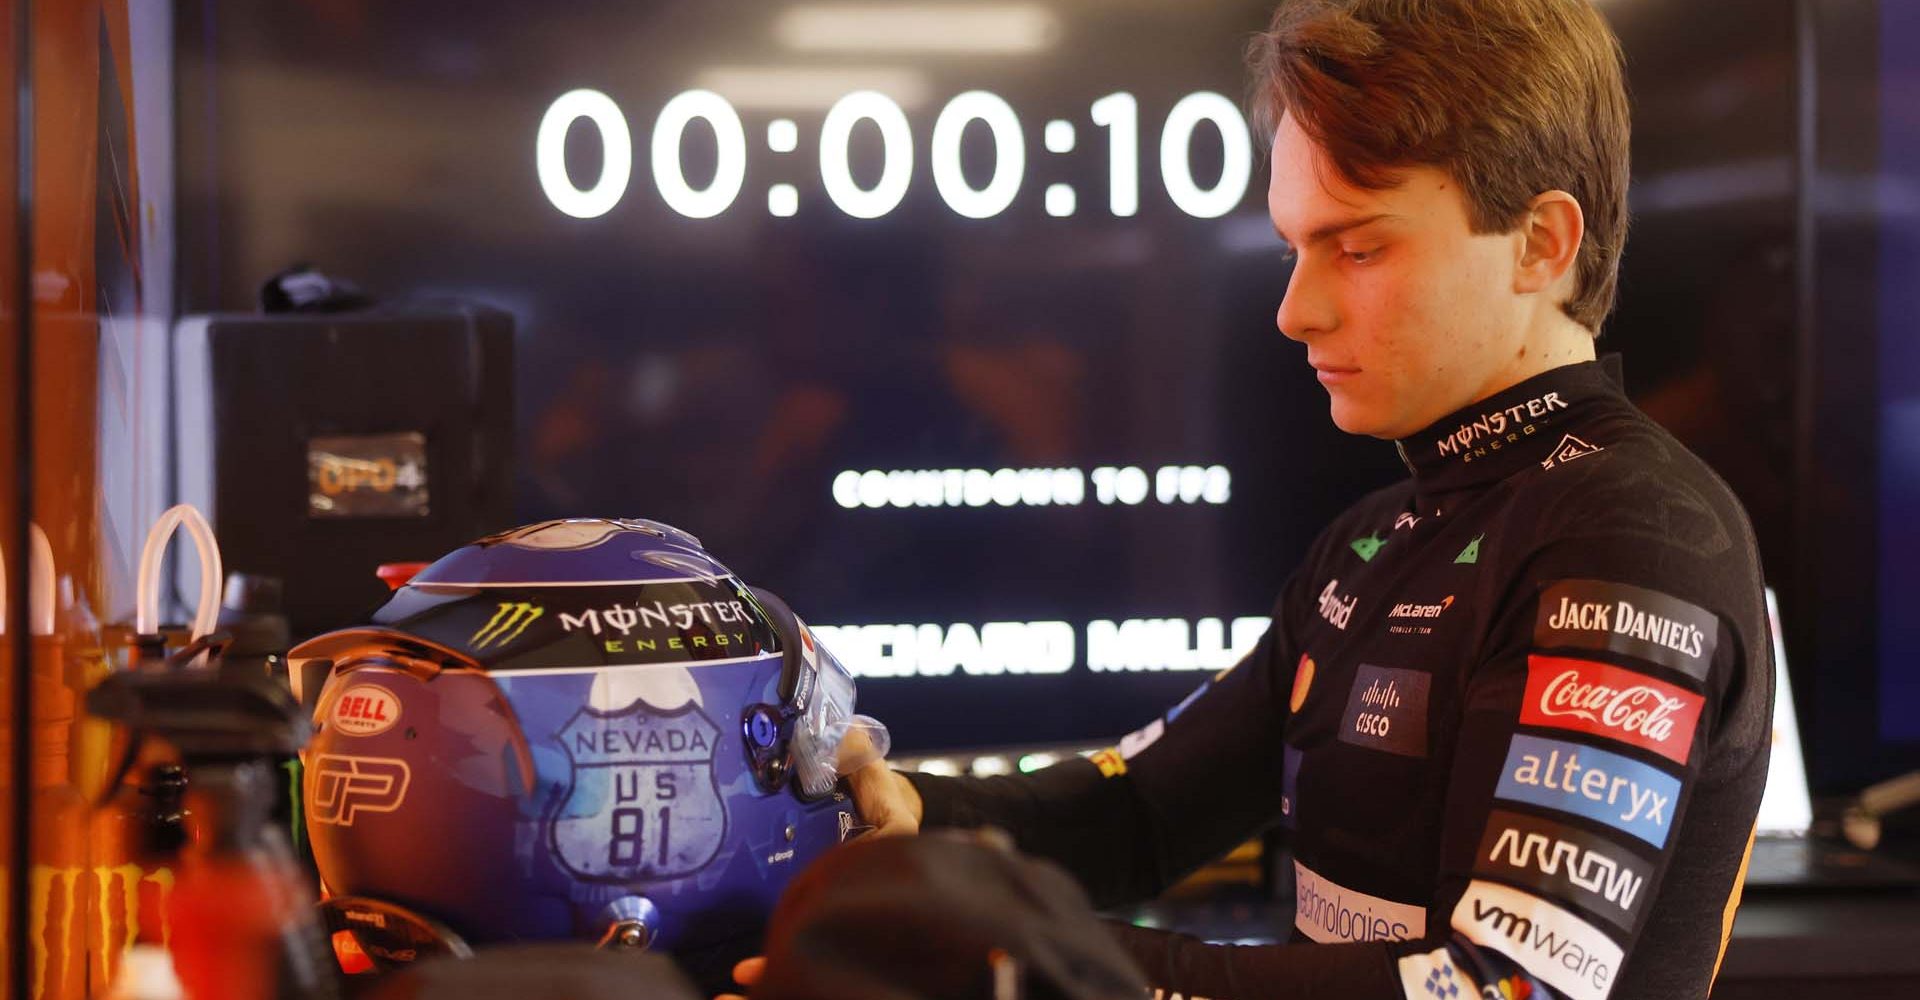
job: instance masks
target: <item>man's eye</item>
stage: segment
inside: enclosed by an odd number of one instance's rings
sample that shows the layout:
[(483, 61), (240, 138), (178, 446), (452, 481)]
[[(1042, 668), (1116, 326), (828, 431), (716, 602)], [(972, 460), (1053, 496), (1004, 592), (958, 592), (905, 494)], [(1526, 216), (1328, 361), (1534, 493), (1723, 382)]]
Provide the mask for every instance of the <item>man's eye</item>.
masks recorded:
[(1344, 251), (1343, 255), (1352, 263), (1364, 265), (1373, 262), (1378, 256), (1379, 252), (1376, 248), (1368, 250), (1354, 250)]
[(1281, 256), (1281, 261), (1286, 264), (1290, 265), (1296, 262), (1298, 258), (1298, 252), (1293, 246), (1284, 246)]

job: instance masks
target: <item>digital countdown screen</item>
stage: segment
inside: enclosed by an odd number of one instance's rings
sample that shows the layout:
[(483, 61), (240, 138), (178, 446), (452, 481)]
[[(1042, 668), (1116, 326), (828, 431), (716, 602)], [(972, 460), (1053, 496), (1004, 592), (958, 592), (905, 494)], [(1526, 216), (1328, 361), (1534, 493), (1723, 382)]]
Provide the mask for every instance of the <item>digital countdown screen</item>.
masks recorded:
[(1162, 711), (1257, 642), (1280, 586), (1320, 527), (1364, 491), (1404, 474), (1389, 444), (1339, 434), (1301, 350), (1274, 329), (1289, 271), (1266, 214), (1264, 146), (1244, 120), (1245, 48), (1270, 15), (1271, 2), (578, 2), (527, 12), (515, 2), (271, 5), (215, 0), (177, 25), (183, 217), (184, 310), (246, 309), (263, 278), (302, 260), (390, 302), (451, 296), (499, 306), (515, 315), (517, 521), (589, 515), (649, 516), (689, 530), (747, 581), (780, 593), (860, 677), (860, 708), (888, 722), (902, 751), (1111, 740)]

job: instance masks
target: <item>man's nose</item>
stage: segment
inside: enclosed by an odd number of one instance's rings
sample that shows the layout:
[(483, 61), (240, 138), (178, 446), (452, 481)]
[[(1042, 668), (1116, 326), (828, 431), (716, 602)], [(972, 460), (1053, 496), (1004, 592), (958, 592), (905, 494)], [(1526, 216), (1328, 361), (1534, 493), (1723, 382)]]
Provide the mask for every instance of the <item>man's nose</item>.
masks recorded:
[(1285, 294), (1276, 316), (1276, 325), (1283, 335), (1295, 341), (1303, 341), (1314, 334), (1327, 332), (1335, 325), (1331, 303), (1313, 279), (1305, 262), (1296, 261), (1290, 273)]

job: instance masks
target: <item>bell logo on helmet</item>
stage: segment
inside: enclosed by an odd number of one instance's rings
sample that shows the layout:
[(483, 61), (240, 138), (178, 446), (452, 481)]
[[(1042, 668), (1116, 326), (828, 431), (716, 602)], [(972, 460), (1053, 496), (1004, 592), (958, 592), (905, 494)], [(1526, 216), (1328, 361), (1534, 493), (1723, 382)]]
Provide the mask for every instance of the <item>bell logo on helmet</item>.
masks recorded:
[(547, 840), (556, 862), (581, 880), (623, 882), (642, 877), (673, 878), (695, 873), (716, 857), (725, 838), (726, 814), (712, 765), (721, 730), (692, 703), (666, 713), (639, 699), (626, 709), (608, 714), (582, 707), (555, 736), (571, 763), (571, 786), (549, 814)]
[(390, 691), (375, 685), (362, 684), (349, 687), (334, 700), (328, 719), (334, 729), (343, 735), (360, 737), (377, 735), (391, 729), (399, 720), (401, 713), (401, 703)]
[(383, 813), (396, 811), (404, 803), (410, 783), (410, 767), (403, 759), (329, 754), (318, 754), (313, 758), (309, 777), (310, 789), (308, 811), (315, 823), (350, 827), (361, 813)]
[(468, 644), (472, 649), (503, 648), (510, 644), (522, 634), (531, 623), (544, 615), (544, 608), (528, 602), (499, 602), (493, 617), (470, 637)]

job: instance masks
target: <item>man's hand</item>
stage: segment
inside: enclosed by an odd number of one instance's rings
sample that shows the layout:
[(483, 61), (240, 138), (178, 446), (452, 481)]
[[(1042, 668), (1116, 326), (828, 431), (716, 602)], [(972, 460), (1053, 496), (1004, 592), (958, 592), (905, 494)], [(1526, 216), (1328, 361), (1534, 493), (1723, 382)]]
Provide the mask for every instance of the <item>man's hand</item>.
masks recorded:
[[(732, 974), (736, 983), (745, 991), (750, 990), (764, 974), (766, 959), (760, 955), (740, 961), (733, 967)], [(717, 995), (713, 1000), (748, 1000), (743, 994), (728, 994)]]
[(918, 793), (905, 776), (891, 770), (884, 761), (874, 761), (848, 775), (847, 779), (862, 821), (876, 828), (873, 835), (911, 835), (918, 832), (923, 813), (923, 804)]

